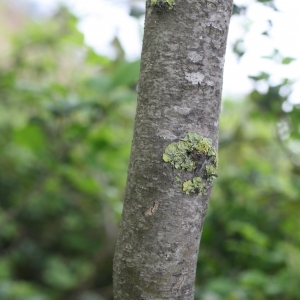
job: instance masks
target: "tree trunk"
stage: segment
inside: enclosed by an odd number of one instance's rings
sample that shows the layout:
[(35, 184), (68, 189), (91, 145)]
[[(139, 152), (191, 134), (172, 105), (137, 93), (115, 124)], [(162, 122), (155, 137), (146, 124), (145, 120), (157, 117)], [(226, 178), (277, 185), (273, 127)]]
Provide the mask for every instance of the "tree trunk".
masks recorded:
[(177, 0), (174, 6), (173, 0), (147, 0), (146, 15), (136, 118), (121, 226), (114, 259), (114, 300), (123, 300), (194, 299), (194, 288), (196, 265), (202, 228), (217, 167), (218, 124), (221, 98), (223, 69), (227, 35), (232, 8), (232, 0)]

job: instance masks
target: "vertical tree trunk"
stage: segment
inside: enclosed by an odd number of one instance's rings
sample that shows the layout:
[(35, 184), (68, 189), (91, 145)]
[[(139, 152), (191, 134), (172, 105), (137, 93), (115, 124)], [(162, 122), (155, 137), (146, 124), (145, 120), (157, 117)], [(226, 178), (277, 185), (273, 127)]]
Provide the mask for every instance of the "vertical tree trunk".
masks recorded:
[(146, 15), (136, 118), (121, 227), (115, 253), (114, 264), (114, 288), (115, 300), (123, 300), (194, 299), (194, 288), (196, 265), (202, 228), (209, 200), (213, 180), (216, 176), (218, 135), (218, 125), (222, 86), (222, 80), (227, 34), (232, 8), (232, 0), (178, 0), (174, 6), (173, 0), (147, 0)]

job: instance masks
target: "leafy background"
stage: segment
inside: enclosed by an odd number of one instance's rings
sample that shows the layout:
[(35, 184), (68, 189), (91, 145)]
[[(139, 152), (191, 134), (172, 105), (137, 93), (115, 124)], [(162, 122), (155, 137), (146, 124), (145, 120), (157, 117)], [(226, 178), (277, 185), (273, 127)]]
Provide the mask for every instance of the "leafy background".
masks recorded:
[[(136, 86), (139, 74), (139, 61), (129, 62), (124, 59), (124, 52), (116, 37), (113, 44), (118, 55), (113, 59), (102, 56), (85, 44), (83, 36), (77, 29), (78, 20), (65, 7), (61, 7), (49, 18), (36, 20), (1, 1), (0, 10), (1, 49), (0, 56), (0, 280), (0, 300), (112, 300), (112, 259), (120, 218), (129, 157), (136, 101)], [(243, 99), (224, 99), (220, 125), (220, 159), (219, 176), (214, 188), (201, 242), (198, 264), (195, 300), (300, 299), (300, 182), (299, 133), (300, 106), (295, 105), (287, 111), (282, 108), (292, 90), (292, 81), (286, 77), (277, 85), (271, 85), (270, 74), (263, 72), (253, 77), (253, 90)], [(280, 64), (293, 64), (293, 58), (283, 57), (276, 48), (274, 54), (266, 59), (276, 60)], [(245, 53), (238, 46), (240, 40), (232, 47), (239, 58)], [(269, 86), (265, 93), (255, 87), (263, 82)], [(241, 14), (248, 8), (235, 6), (234, 13)], [(275, 9), (273, 1), (258, 1)], [(132, 11), (138, 19), (141, 13)]]

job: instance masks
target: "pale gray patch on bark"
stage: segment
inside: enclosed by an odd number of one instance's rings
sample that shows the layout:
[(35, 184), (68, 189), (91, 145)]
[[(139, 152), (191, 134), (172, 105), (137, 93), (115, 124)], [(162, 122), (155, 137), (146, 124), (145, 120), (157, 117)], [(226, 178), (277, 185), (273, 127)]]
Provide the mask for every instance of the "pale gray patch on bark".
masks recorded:
[(162, 138), (165, 139), (169, 140), (173, 140), (177, 139), (177, 136), (170, 132), (171, 131), (165, 130), (160, 130), (157, 135)]
[(210, 80), (209, 80), (205, 82), (207, 86), (214, 86), (214, 82)]
[(188, 53), (188, 57), (192, 62), (197, 63), (201, 61), (202, 61), (203, 57), (203, 56), (196, 51), (192, 51)]
[[(182, 187), (177, 185), (171, 165), (163, 161), (162, 156), (166, 147), (172, 142), (174, 135), (176, 143), (190, 131), (211, 139), (216, 150), (218, 145), (218, 125), (222, 86), (223, 67), (228, 27), (232, 8), (232, 0), (178, 0), (172, 10), (158, 10), (150, 5), (148, 0), (147, 5), (136, 118), (121, 225), (115, 253), (114, 266), (114, 300), (194, 300), (195, 273), (201, 234), (210, 195), (210, 189), (204, 197), (193, 194), (187, 195), (183, 193)], [(185, 74), (199, 74), (190, 77)], [(203, 79), (196, 82), (196, 77)]]
[(204, 77), (204, 75), (199, 72), (193, 72), (191, 73), (185, 72), (185, 78), (193, 84), (199, 84), (203, 81)]
[(189, 114), (191, 110), (191, 108), (187, 107), (182, 107), (174, 106), (174, 110), (180, 114), (185, 115)]

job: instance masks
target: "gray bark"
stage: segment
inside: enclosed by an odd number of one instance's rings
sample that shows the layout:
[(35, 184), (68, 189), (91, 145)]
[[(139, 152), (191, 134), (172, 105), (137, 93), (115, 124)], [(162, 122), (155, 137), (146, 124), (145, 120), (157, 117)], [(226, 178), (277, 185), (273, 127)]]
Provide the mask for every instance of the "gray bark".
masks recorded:
[[(199, 136), (211, 139), (213, 148), (217, 150), (218, 142), (218, 127), (222, 87), (223, 69), (227, 35), (232, 8), (232, 0), (177, 0), (175, 6), (171, 9), (160, 0), (154, 5), (148, 0), (146, 4), (146, 15), (136, 117), (121, 226), (114, 257), (114, 300), (123, 300), (194, 299), (194, 284), (199, 245), (203, 224), (208, 205), (212, 184), (202, 196), (195, 193), (187, 194), (183, 192), (182, 181), (177, 182), (177, 177), (192, 181), (194, 174), (185, 170), (178, 170), (163, 160), (163, 154), (167, 146), (184, 138), (188, 132), (196, 132)], [(200, 177), (205, 176), (200, 172)]]

